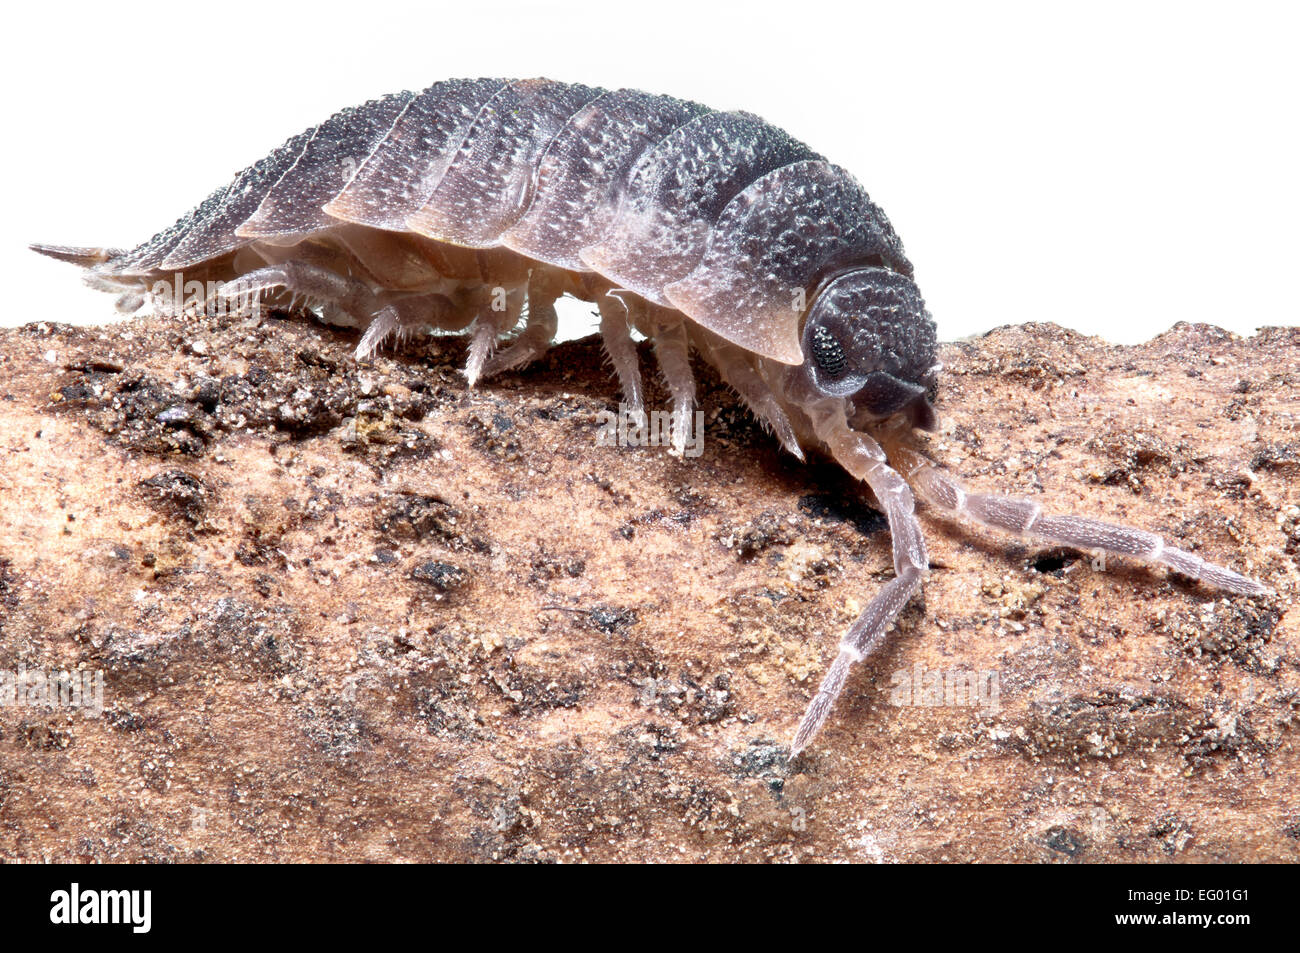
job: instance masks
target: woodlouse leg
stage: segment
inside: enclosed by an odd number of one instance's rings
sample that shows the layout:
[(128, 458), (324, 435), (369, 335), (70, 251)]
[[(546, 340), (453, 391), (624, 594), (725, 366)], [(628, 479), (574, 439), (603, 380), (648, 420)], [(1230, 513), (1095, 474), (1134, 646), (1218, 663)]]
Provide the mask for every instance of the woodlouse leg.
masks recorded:
[(791, 423), (766, 382), (750, 363), (748, 352), (715, 335), (700, 330), (713, 363), (722, 377), (738, 394), (760, 423), (774, 433), (786, 450), (802, 461), (804, 456)]
[[(470, 387), (474, 387), (483, 374), (484, 367), (494, 352), (499, 338), (518, 324), (524, 304), (524, 288), (516, 288), (504, 293), (503, 300), (493, 302), (491, 306), (481, 309), (470, 331), (470, 340), (464, 373)], [(494, 293), (504, 289), (494, 289)]]
[(366, 283), (336, 273), (320, 266), (300, 261), (287, 261), (251, 271), (221, 285), (216, 292), (216, 297), (225, 301), (233, 301), (242, 308), (249, 304), (255, 305), (266, 291), (281, 290), (289, 294), (292, 302), (301, 297), (310, 303), (324, 305), (333, 309), (345, 319), (341, 322), (361, 327), (379, 305)]
[(374, 315), (353, 354), (357, 360), (366, 360), (375, 354), (389, 338), (395, 336), (400, 343), (405, 337), (426, 326), (443, 327), (455, 310), (451, 300), (442, 294), (431, 293), (420, 295), (411, 295), (393, 299)]
[(131, 314), (138, 310), (144, 305), (145, 299), (143, 293), (137, 292), (127, 292), (119, 296), (115, 302), (115, 307), (116, 311), (122, 314)]
[(956, 516), (999, 530), (1085, 550), (1098, 550), (1165, 566), (1208, 585), (1234, 594), (1259, 595), (1272, 592), (1268, 587), (1224, 567), (1208, 562), (1189, 552), (1169, 546), (1160, 535), (1137, 528), (1113, 524), (1081, 516), (1046, 514), (1035, 500), (1021, 497), (971, 493), (925, 456), (902, 447), (896, 453), (910, 482), (925, 501)]
[(850, 668), (876, 651), (883, 643), (889, 626), (919, 587), (928, 567), (928, 558), (924, 539), (916, 516), (913, 496), (902, 476), (888, 465), (884, 451), (873, 438), (851, 429), (844, 423), (841, 412), (840, 419), (814, 419), (814, 428), (839, 463), (852, 474), (869, 485), (884, 510), (890, 527), (895, 578), (884, 586), (850, 628), (841, 643), (839, 651), (802, 719), (791, 747), (791, 759), (805, 748), (823, 725), (844, 685)]
[(673, 400), (672, 429), (673, 453), (679, 456), (684, 453), (692, 422), (692, 417), (695, 405), (695, 379), (690, 363), (689, 341), (684, 323), (677, 323), (658, 327), (653, 336), (655, 353), (660, 369)]
[(504, 372), (527, 366), (545, 354), (554, 340), (558, 327), (558, 318), (555, 303), (560, 295), (530, 280), (527, 297), (527, 308), (524, 327), (505, 350), (491, 358), (484, 366), (481, 376), (485, 379)]
[(636, 345), (632, 337), (628, 322), (628, 312), (624, 303), (618, 296), (601, 294), (596, 299), (601, 318), (600, 329), (603, 344), (619, 380), (624, 402), (627, 406), (634, 422), (640, 427), (646, 426), (644, 406), (644, 388)]

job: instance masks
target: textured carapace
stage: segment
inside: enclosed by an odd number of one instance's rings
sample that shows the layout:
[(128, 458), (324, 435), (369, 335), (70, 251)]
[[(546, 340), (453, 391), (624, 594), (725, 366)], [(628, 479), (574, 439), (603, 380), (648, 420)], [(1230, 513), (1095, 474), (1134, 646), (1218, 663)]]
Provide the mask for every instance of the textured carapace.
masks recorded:
[(755, 115), (631, 90), (613, 91), (546, 80), (449, 80), (344, 110), (279, 146), (151, 240), (130, 251), (33, 246), (38, 251), (86, 267), (88, 283), (120, 294), (119, 308), (133, 311), (149, 298), (163, 308), (310, 304), (324, 320), (365, 329), (357, 355), (366, 358), (392, 336), (425, 328), (470, 332), (466, 373), (472, 381), (525, 365), (544, 353), (556, 334), (555, 300), (566, 294), (597, 303), (602, 335), (632, 413), (643, 413), (643, 390), (633, 329), (650, 338), (673, 401), (675, 442), (680, 452), (694, 405), (693, 352), (711, 363), (788, 450), (801, 457), (806, 446), (828, 454), (869, 486), (890, 520), (895, 574), (852, 627), (795, 737), (793, 752), (803, 748), (824, 721), (850, 667), (879, 646), (891, 622), (918, 587), (929, 565), (908, 482), (935, 508), (994, 528), (1156, 562), (1233, 593), (1261, 593), (1264, 586), (1167, 545), (1153, 534), (1079, 517), (1045, 515), (1033, 500), (969, 493), (904, 443), (914, 427), (932, 428), (937, 365), (935, 331), (898, 236), (853, 176)]

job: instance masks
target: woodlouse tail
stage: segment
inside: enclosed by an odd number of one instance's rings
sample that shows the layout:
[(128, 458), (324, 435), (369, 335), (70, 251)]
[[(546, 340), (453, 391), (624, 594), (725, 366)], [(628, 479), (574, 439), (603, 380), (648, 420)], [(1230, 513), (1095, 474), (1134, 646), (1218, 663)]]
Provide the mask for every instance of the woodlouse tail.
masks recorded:
[(125, 254), (125, 250), (93, 247), (75, 247), (34, 243), (28, 246), (31, 250), (55, 259), (77, 265), (86, 268), (90, 268)]
[(86, 269), (82, 276), (85, 283), (94, 289), (119, 295), (116, 305), (117, 310), (124, 314), (132, 313), (145, 304), (145, 288), (142, 281), (102, 273), (101, 268), (104, 264), (125, 254), (124, 250), (107, 248), (62, 246), (31, 243), (29, 249), (60, 261), (67, 262)]

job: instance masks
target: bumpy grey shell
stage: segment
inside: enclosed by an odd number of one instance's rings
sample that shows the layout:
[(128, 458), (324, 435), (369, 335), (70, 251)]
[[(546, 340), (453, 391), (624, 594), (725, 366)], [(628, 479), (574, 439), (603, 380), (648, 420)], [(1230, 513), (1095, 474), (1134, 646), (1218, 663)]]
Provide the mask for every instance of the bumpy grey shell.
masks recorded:
[(103, 276), (133, 276), (189, 267), (260, 240), (282, 245), (350, 223), (477, 248), (504, 247), (541, 262), (573, 271), (593, 271), (653, 302), (680, 310), (697, 323), (752, 352), (794, 365), (803, 361), (797, 323), (818, 284), (843, 269), (875, 265), (910, 276), (911, 267), (886, 217), (852, 177), (785, 133), (747, 112), (714, 112), (699, 104), (630, 90), (613, 91), (546, 80), (476, 79), (440, 82), (419, 93), (403, 92), (347, 109), (293, 138), (241, 173), (167, 230), (95, 269)]

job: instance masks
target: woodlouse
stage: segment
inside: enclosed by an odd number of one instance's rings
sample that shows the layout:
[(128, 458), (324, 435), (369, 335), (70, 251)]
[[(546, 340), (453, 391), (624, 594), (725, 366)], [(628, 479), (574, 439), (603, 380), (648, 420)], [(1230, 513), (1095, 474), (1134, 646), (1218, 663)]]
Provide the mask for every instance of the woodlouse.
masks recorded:
[[(906, 443), (915, 428), (931, 429), (937, 372), (935, 330), (896, 232), (854, 178), (785, 133), (747, 112), (719, 112), (681, 99), (544, 80), (452, 80), (348, 108), (282, 144), (165, 230), (132, 251), (33, 245), (34, 250), (84, 266), (88, 283), (120, 294), (119, 308), (134, 311), (148, 296), (180, 310), (192, 284), (204, 290), (199, 303), (312, 303), (328, 321), (365, 329), (356, 356), (368, 357), (390, 337), (425, 327), (470, 333), (466, 374), (471, 382), (529, 363), (545, 352), (556, 334), (555, 302), (565, 293), (597, 304), (603, 340), (632, 413), (644, 414), (643, 390), (632, 328), (650, 338), (673, 402), (673, 439), (680, 453), (695, 404), (691, 352), (709, 361), (789, 451), (802, 459), (804, 446), (828, 454), (871, 489), (890, 522), (895, 574), (852, 625), (793, 739), (792, 755), (803, 749), (825, 721), (852, 665), (873, 652), (928, 570), (925, 542), (915, 515), (913, 488), (930, 506), (990, 527), (1086, 550), (1098, 549), (1166, 566), (1211, 586), (1242, 595), (1266, 593), (1266, 586), (1167, 544), (1156, 534), (1082, 517), (1046, 514), (1032, 499), (970, 493)], [(524, 323), (500, 354), (495, 345)]]

